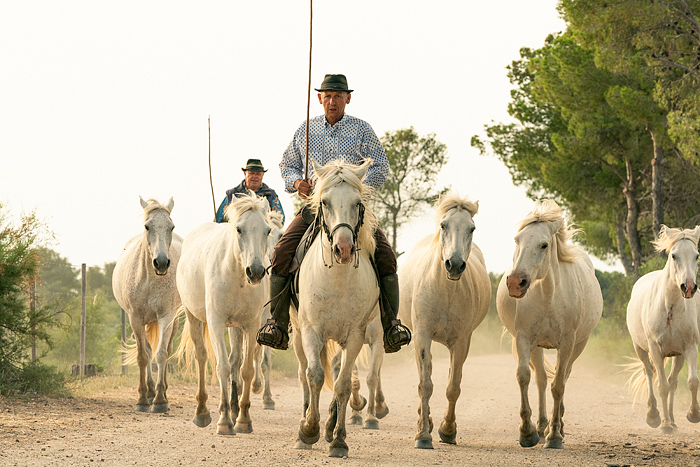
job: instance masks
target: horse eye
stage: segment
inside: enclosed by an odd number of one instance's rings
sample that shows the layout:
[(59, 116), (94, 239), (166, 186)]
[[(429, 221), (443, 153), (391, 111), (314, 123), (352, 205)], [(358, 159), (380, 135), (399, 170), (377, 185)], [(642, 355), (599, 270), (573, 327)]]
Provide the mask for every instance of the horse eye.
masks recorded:
[(240, 228), (237, 227), (236, 229), (238, 234), (240, 235), (242, 233)]
[(541, 245), (541, 249), (544, 250), (546, 250), (548, 248), (548, 244), (546, 243), (545, 243)]
[(148, 225), (146, 225), (144, 226), (146, 231), (149, 231), (150, 230)]
[(271, 229), (268, 229), (267, 234), (265, 235), (270, 235), (271, 233)]
[(672, 254), (671, 256), (672, 260), (677, 261), (677, 258), (675, 254)]
[(172, 231), (170, 232), (174, 231), (175, 226), (172, 226), (170, 230)]

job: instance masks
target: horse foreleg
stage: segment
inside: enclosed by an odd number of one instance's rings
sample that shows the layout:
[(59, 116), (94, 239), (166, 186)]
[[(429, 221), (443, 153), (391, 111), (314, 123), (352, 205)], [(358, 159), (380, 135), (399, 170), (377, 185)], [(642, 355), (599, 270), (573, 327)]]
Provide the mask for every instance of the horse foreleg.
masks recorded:
[(657, 428), (661, 422), (660, 414), (657, 408), (657, 403), (654, 394), (653, 378), (655, 370), (650, 360), (648, 352), (634, 343), (634, 348), (637, 355), (644, 368), (645, 377), (646, 379), (648, 392), (647, 403), (647, 412), (646, 423), (653, 428)]
[[(217, 423), (217, 434), (224, 435), (235, 435), (233, 420), (238, 412), (237, 384), (232, 378), (231, 368), (225, 342), (226, 323), (221, 320), (213, 319), (209, 315), (208, 320), (209, 334), (215, 356), (217, 377), (219, 381), (220, 392), (219, 411), (219, 419)], [(235, 415), (231, 414), (235, 411)]]
[(130, 322), (135, 338), (137, 346), (137, 364), (139, 368), (139, 382), (138, 389), (139, 397), (134, 411), (147, 412), (150, 410), (150, 402), (148, 398), (148, 387), (147, 378), (150, 367), (150, 360), (147, 348), (148, 343), (146, 339), (144, 323), (140, 320), (132, 319), (130, 315)]
[(254, 340), (251, 345), (253, 345), (254, 349), (253, 359), (254, 369), (254, 375), (251, 390), (254, 394), (260, 394), (263, 389), (263, 371), (262, 367), (263, 353), (263, 347), (270, 348), (266, 346), (261, 346)]
[(650, 356), (657, 374), (657, 379), (662, 406), (661, 432), (668, 434), (672, 433), (674, 429), (669, 410), (669, 400), (670, 386), (665, 371), (664, 358), (657, 346), (652, 345), (650, 348)]
[(251, 405), (250, 398), (252, 382), (255, 373), (254, 364), (256, 349), (255, 333), (250, 330), (246, 332), (246, 354), (243, 363), (241, 373), (243, 381), (243, 390), (240, 399), (240, 411), (236, 420), (235, 430), (239, 433), (250, 433), (253, 431), (252, 422), (250, 415), (250, 407)]
[(419, 377), (418, 392), (420, 400), (418, 411), (417, 433), (415, 436), (415, 442), (414, 447), (421, 449), (433, 449), (432, 438), (433, 421), (430, 412), (429, 401), (433, 391), (433, 383), (431, 378), (432, 370), (432, 362), (431, 349), (432, 341), (431, 337), (419, 332), (414, 332), (415, 354)]
[[(675, 394), (678, 383), (678, 376), (685, 362), (684, 356), (681, 355), (673, 357), (671, 371), (668, 378), (669, 388), (669, 415), (672, 427), (676, 429), (677, 427), (674, 416), (674, 406)], [(690, 378), (690, 371), (689, 373), (689, 380)]]
[(539, 441), (539, 436), (535, 427), (531, 421), (532, 410), (529, 402), (528, 391), (531, 375), (531, 371), (529, 366), (532, 347), (528, 339), (520, 334), (516, 335), (516, 347), (518, 360), (518, 364), (516, 372), (516, 378), (519, 385), (521, 396), (521, 407), (520, 411), (521, 423), (519, 428), (520, 434), (520, 438), (519, 442), (522, 447), (531, 447), (537, 445)]
[(700, 379), (698, 377), (697, 367), (698, 359), (698, 350), (697, 346), (692, 346), (687, 353), (686, 359), (688, 366), (688, 379), (687, 381), (688, 387), (691, 393), (691, 405), (686, 415), (687, 419), (692, 423), (696, 423), (700, 422), (700, 408), (698, 404), (698, 399), (697, 394), (700, 383)]
[[(330, 415), (326, 425), (326, 439), (330, 442), (329, 451), (329, 457), (338, 457), (342, 458), (348, 456), (348, 447), (345, 440), (346, 436), (345, 420), (348, 403), (352, 389), (352, 373), (356, 370), (355, 361), (363, 345), (364, 339), (364, 331), (352, 333), (348, 338), (344, 352), (344, 357), (340, 372), (334, 386), (333, 397), (330, 408)], [(330, 435), (332, 430), (332, 438)]]
[(531, 352), (530, 360), (535, 370), (535, 375), (538, 392), (538, 415), (537, 428), (538, 436), (543, 439), (545, 435), (545, 431), (548, 425), (547, 405), (546, 389), (547, 391), (548, 377), (544, 357), (544, 352), (542, 348), (537, 347)]
[(351, 390), (349, 404), (353, 413), (350, 418), (350, 424), (355, 425), (362, 425), (362, 411), (367, 404), (367, 400), (360, 393), (361, 385), (358, 373), (358, 369), (356, 364), (353, 364), (353, 367), (351, 375)]
[(305, 355), (302, 343), (301, 334), (300, 330), (294, 329), (293, 336), (294, 343), (293, 347), (299, 363), (298, 368), (298, 379), (302, 388), (303, 398), (302, 418), (306, 417), (308, 410), (310, 398), (309, 386), (306, 377), (306, 372), (308, 368), (308, 360)]
[(457, 342), (454, 346), (450, 348), (450, 365), (449, 378), (446, 393), (448, 404), (442, 421), (438, 431), (441, 441), (448, 444), (456, 444), (456, 437), (457, 429), (455, 409), (457, 401), (461, 393), (461, 383), (463, 371), (463, 366), (469, 352), (471, 334), (466, 340)]
[(163, 317), (158, 320), (159, 334), (159, 344), (156, 353), (156, 358), (158, 369), (157, 383), (155, 389), (155, 396), (151, 408), (151, 412), (156, 413), (164, 413), (169, 410), (167, 396), (166, 392), (167, 388), (167, 361), (172, 349), (173, 323), (174, 312), (173, 314)]
[[(243, 382), (240, 373), (240, 369), (243, 359), (243, 338), (242, 329), (236, 326), (233, 326), (228, 328), (230, 351), (228, 359), (231, 367), (231, 381), (236, 384), (236, 394), (238, 395), (242, 390)], [(232, 407), (234, 406), (234, 402), (230, 401)], [(238, 402), (237, 400), (235, 406), (237, 406)]]
[(211, 416), (206, 404), (208, 397), (206, 389), (206, 372), (208, 355), (204, 341), (203, 328), (203, 323), (196, 318), (188, 311), (186, 313), (190, 330), (190, 337), (195, 347), (195, 355), (197, 363), (198, 377), (198, 389), (196, 395), (197, 406), (193, 422), (196, 426), (205, 427), (211, 423)]
[(574, 360), (585, 345), (585, 341), (577, 344), (577, 348), (574, 349), (573, 335), (569, 340), (563, 338), (557, 356), (557, 367), (555, 376), (551, 386), (551, 392), (553, 400), (553, 406), (552, 415), (549, 426), (549, 432), (546, 437), (545, 448), (563, 449), (563, 427), (562, 423), (563, 413), (563, 399), (566, 383)]
[(268, 410), (275, 410), (275, 403), (272, 397), (270, 386), (271, 357), (271, 348), (267, 346), (263, 346), (262, 353), (261, 371), (263, 375), (264, 385), (262, 404), (263, 409)]
[(300, 421), (299, 436), (299, 441), (307, 445), (311, 445), (318, 441), (320, 437), (320, 416), (319, 403), (320, 393), (324, 383), (325, 375), (321, 360), (321, 355), (324, 345), (324, 341), (312, 329), (305, 329), (301, 338), (303, 342), (303, 352), (306, 357), (308, 367), (306, 369), (306, 379), (309, 390), (309, 399), (305, 417)]

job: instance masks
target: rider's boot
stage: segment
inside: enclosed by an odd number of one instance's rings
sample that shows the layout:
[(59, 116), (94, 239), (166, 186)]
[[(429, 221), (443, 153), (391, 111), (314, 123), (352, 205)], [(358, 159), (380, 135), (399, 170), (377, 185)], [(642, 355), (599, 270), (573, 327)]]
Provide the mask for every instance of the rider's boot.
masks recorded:
[(401, 347), (410, 343), (411, 339), (411, 333), (409, 329), (402, 325), (400, 321), (397, 317), (399, 302), (399, 286), (397, 274), (390, 274), (380, 278), (380, 302), (381, 320), (384, 333), (384, 348), (386, 353), (391, 353), (399, 351)]
[(270, 294), (272, 317), (258, 332), (256, 341), (261, 345), (266, 345), (275, 349), (284, 350), (288, 349), (289, 334), (288, 336), (289, 316), (289, 310), (291, 298), (290, 286), (289, 281), (291, 276), (270, 274)]

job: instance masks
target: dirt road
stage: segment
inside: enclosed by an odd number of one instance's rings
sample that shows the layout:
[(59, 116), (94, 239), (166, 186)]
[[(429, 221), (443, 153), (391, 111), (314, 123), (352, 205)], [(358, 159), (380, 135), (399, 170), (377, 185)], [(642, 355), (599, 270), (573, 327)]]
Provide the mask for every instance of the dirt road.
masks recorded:
[[(254, 433), (225, 437), (215, 435), (219, 388), (210, 388), (209, 406), (215, 423), (206, 428), (197, 428), (191, 421), (195, 405), (193, 384), (172, 384), (169, 392), (171, 411), (165, 415), (136, 413), (132, 409), (136, 399), (135, 387), (106, 388), (86, 397), (58, 400), (42, 398), (32, 400), (0, 399), (0, 466), (163, 465), (315, 465), (378, 466), (382, 465), (579, 466), (700, 465), (700, 427), (687, 422), (688, 391), (684, 380), (679, 385), (679, 400), (676, 405), (677, 433), (665, 436), (645, 424), (645, 403), (633, 404), (619, 377), (605, 377), (616, 369), (591, 368), (577, 362), (566, 390), (565, 441), (563, 450), (545, 450), (541, 445), (525, 450), (518, 445), (519, 395), (515, 378), (515, 362), (509, 354), (471, 356), (467, 359), (457, 414), (457, 446), (440, 443), (436, 428), (433, 434), (435, 450), (418, 450), (413, 448), (418, 404), (416, 367), (409, 355), (394, 354), (386, 357), (383, 373), (383, 382), (390, 413), (382, 420), (378, 431), (348, 425), (349, 459), (332, 459), (327, 457), (328, 444), (322, 439), (309, 451), (294, 450), (301, 409), (301, 391), (295, 378), (278, 378), (272, 382), (276, 411), (261, 410), (261, 396), (254, 396), (252, 410)], [(447, 358), (437, 358), (434, 365), (434, 392), (431, 406), (434, 423), (438, 426), (446, 406)], [(331, 393), (323, 392), (322, 422), (325, 416)], [(533, 381), (531, 399), (536, 401)]]

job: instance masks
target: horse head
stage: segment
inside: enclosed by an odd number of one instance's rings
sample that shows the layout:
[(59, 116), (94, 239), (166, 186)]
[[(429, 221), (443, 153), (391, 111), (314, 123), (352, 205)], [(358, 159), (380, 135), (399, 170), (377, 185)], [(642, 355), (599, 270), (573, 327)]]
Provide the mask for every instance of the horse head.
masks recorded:
[(281, 238), (284, 232), (284, 227), (282, 221), (283, 215), (276, 211), (269, 211), (267, 217), (269, 223), (272, 229), (268, 237), (268, 256), (271, 261), (274, 250), (274, 248)]
[(475, 228), (473, 217), (478, 212), (478, 201), (472, 201), (467, 198), (461, 198), (455, 194), (450, 194), (440, 198), (437, 210), (438, 237), (439, 245), (448, 279), (455, 281), (459, 280), (466, 268), (472, 245), (473, 235)]
[(172, 196), (169, 200), (166, 205), (161, 205), (158, 201), (151, 199), (147, 202), (140, 197), (140, 201), (141, 205), (144, 210), (144, 228), (145, 246), (151, 259), (155, 274), (160, 275), (166, 275), (170, 264), (169, 251), (171, 244), (174, 225), (170, 215), (174, 206), (174, 202)]
[(268, 249), (268, 238), (272, 229), (267, 219), (269, 207), (266, 199), (251, 194), (236, 198), (226, 209), (226, 215), (233, 233), (234, 245), (234, 254), (237, 260), (244, 268), (247, 281), (251, 284), (259, 284), (267, 272), (264, 263)]
[(318, 178), (316, 189), (312, 198), (312, 205), (319, 214), (326, 239), (330, 244), (333, 259), (340, 264), (347, 264), (352, 261), (359, 249), (358, 245), (360, 232), (365, 220), (364, 189), (362, 185), (362, 179), (366, 174), (371, 161), (367, 161), (359, 166), (344, 164), (337, 161), (322, 167), (312, 160), (314, 170)]
[(696, 226), (694, 230), (689, 229), (685, 230), (668, 228), (667, 226), (661, 225), (659, 237), (654, 243), (657, 251), (666, 251), (668, 254), (667, 267), (673, 279), (678, 286), (684, 298), (688, 299), (692, 298), (697, 290), (698, 286), (696, 279), (698, 263), (698, 241), (700, 237), (700, 226)]

